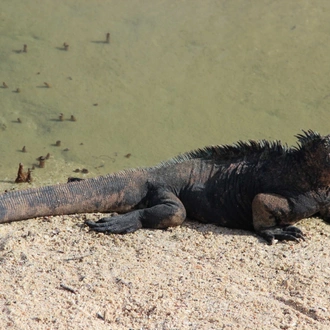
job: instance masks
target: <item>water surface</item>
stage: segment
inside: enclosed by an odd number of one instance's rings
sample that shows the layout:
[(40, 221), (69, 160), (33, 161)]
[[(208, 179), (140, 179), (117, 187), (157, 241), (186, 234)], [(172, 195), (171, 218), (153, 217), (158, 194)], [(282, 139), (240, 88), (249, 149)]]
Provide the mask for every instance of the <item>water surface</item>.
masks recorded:
[[(90, 176), (111, 172), (125, 168), (152, 165), (186, 151), (212, 144), (223, 144), (250, 139), (279, 139), (286, 143), (295, 143), (294, 135), (305, 129), (313, 129), (325, 134), (329, 134), (328, 113), (330, 99), (329, 58), (330, 3), (326, 1), (315, 2), (222, 0), (153, 1), (100, 1), (94, 0), (72, 1), (36, 1), (2, 0), (0, 15), (0, 66), (1, 78), (10, 88), (0, 88), (0, 151), (1, 155), (0, 175), (4, 189), (15, 177), (18, 163), (22, 162), (27, 168), (37, 163), (36, 158), (49, 152), (51, 156), (44, 169), (34, 169), (35, 184), (62, 182), (77, 168), (87, 168)], [(107, 31), (111, 33), (110, 44), (104, 42)], [(67, 52), (63, 47), (64, 41), (70, 46)], [(53, 146), (57, 140), (61, 140), (61, 147)], [(28, 149), (26, 153), (21, 152), (23, 145)], [(68, 120), (72, 114), (78, 121)], [(61, 112), (65, 121), (58, 120)], [(27, 54), (21, 51), (27, 45)], [(50, 84), (48, 89), (43, 82)]]

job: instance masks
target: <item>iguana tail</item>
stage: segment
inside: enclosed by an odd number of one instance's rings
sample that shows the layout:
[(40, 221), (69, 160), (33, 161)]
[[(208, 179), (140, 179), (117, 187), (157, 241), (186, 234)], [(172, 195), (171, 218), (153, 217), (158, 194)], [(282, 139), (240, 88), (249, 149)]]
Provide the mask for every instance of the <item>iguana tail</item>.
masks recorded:
[(144, 170), (129, 170), (113, 174), (79, 181), (25, 190), (6, 192), (0, 196), (0, 223), (22, 220), (40, 216), (97, 212), (105, 212), (109, 211), (123, 213), (127, 212), (135, 208), (141, 201), (146, 194), (146, 174)]

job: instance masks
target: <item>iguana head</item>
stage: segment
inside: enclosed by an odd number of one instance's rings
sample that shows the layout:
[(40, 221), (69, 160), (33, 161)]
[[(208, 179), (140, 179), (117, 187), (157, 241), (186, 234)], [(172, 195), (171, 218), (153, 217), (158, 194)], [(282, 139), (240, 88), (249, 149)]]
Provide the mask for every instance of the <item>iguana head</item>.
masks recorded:
[(309, 175), (307, 175), (316, 185), (320, 187), (326, 186), (330, 186), (330, 135), (322, 136), (318, 133), (311, 130), (303, 131), (304, 134), (299, 134), (296, 136), (298, 139), (298, 151), (299, 157), (302, 161), (302, 166), (306, 166), (305, 171)]

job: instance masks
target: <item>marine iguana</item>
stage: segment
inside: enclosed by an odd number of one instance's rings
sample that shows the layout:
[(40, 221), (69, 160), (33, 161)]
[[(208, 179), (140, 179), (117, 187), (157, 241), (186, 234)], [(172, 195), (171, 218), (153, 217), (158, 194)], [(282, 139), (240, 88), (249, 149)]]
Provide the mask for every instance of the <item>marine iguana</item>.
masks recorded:
[(92, 231), (111, 233), (131, 233), (143, 227), (161, 229), (179, 225), (187, 218), (226, 227), (253, 230), (271, 244), (276, 240), (298, 240), (304, 238), (302, 231), (292, 225), (304, 218), (317, 215), (330, 223), (330, 135), (322, 136), (316, 132), (309, 130), (297, 135), (298, 143), (296, 147), (289, 147), (279, 141), (270, 142), (265, 140), (244, 142), (240, 141), (233, 145), (210, 146), (183, 154), (153, 167), (127, 170), (94, 178), (38, 188), (4, 193), (0, 197), (0, 223), (8, 222), (43, 216), (79, 213), (102, 212), (117, 212), (114, 216), (101, 218), (98, 222), (85, 221)]

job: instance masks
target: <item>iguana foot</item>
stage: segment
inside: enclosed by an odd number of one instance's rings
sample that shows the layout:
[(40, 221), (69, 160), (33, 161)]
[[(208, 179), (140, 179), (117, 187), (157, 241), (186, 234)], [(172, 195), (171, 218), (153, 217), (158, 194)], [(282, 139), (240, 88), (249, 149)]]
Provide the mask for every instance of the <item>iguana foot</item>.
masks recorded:
[(303, 232), (298, 228), (294, 226), (288, 226), (284, 227), (280, 227), (270, 228), (262, 230), (261, 230), (257, 233), (262, 236), (269, 244), (273, 244), (275, 240), (284, 241), (299, 241), (299, 239), (301, 239), (305, 240)]
[(118, 234), (122, 234), (131, 233), (141, 228), (142, 228), (142, 224), (137, 215), (129, 213), (125, 214), (117, 215), (110, 217), (105, 217), (96, 222), (90, 221), (86, 221), (85, 224), (87, 224), (91, 230), (98, 232), (104, 232)]

